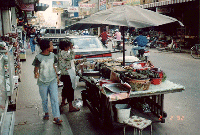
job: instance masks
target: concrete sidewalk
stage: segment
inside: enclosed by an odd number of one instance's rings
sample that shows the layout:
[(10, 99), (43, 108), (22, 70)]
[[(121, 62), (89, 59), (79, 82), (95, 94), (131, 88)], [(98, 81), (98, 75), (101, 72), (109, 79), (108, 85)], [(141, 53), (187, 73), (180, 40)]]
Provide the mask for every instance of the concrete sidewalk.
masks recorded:
[[(61, 115), (60, 119), (64, 120), (63, 121), (62, 125), (59, 125), (53, 124), (53, 117), (51, 111), (51, 107), (50, 102), (49, 100), (50, 119), (48, 120), (43, 120), (43, 115), (44, 115), (41, 104), (41, 100), (38, 87), (36, 83), (36, 79), (34, 79), (33, 68), (35, 68), (31, 65), (33, 60), (35, 57), (36, 53), (34, 54), (31, 53), (30, 49), (28, 49), (26, 55), (26, 61), (22, 62), (22, 66), (21, 72), (22, 70), (21, 77), (21, 82), (19, 83), (19, 87), (17, 99), (16, 105), (17, 103), (17, 108), (15, 114), (15, 118), (14, 135), (66, 135), (73, 135), (72, 131), (67, 118), (66, 115)], [(59, 88), (59, 99), (61, 90)]]

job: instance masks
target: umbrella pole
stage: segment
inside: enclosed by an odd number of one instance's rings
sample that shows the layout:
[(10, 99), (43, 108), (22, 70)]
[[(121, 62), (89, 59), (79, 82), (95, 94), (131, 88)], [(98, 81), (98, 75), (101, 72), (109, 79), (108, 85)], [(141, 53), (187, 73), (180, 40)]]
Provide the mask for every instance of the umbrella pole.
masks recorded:
[(123, 43), (123, 66), (125, 66), (125, 41), (124, 30), (124, 26), (122, 26), (122, 31)]

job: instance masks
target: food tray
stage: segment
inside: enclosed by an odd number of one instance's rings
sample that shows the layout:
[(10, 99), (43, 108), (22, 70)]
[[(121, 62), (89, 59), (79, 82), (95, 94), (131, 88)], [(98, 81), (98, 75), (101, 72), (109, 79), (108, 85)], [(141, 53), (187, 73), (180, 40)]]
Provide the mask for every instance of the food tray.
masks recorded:
[(89, 71), (85, 71), (81, 74), (84, 76), (99, 76), (99, 74), (100, 76), (99, 71), (93, 71), (87, 70)]
[(104, 87), (108, 90), (114, 93), (126, 93), (130, 91), (129, 89), (124, 86), (120, 83), (113, 83), (111, 84), (103, 84), (103, 88)]

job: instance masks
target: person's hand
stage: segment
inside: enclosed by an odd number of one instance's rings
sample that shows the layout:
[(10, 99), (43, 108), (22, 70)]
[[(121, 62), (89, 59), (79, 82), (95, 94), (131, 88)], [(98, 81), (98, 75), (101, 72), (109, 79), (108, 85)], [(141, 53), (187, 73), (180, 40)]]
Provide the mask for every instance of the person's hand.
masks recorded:
[(39, 73), (37, 71), (35, 74), (35, 75), (36, 80), (39, 76)]
[(60, 84), (60, 81), (58, 75), (57, 78), (57, 84)]
[(71, 44), (70, 47), (70, 49), (73, 49), (73, 44)]

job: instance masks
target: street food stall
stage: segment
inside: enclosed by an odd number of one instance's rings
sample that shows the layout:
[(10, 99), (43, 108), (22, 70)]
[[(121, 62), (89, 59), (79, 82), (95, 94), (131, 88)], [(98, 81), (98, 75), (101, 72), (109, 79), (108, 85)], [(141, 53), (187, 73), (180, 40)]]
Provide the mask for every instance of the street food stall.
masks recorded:
[[(95, 61), (91, 63), (84, 61), (85, 62), (80, 61), (76, 62), (77, 68), (77, 72), (80, 77), (86, 84), (86, 90), (82, 90), (82, 96), (83, 104), (88, 106), (92, 113), (99, 118), (100, 122), (106, 127), (110, 129), (119, 126), (130, 125), (130, 123), (127, 123), (127, 119), (134, 118), (134, 119), (139, 117), (153, 122), (158, 122), (165, 123), (165, 118), (167, 117), (167, 113), (164, 110), (164, 94), (170, 93), (181, 92), (186, 88), (184, 86), (174, 83), (167, 79), (166, 74), (160, 68), (156, 68), (150, 61), (145, 62), (140, 60), (135, 57), (135, 59), (124, 64), (126, 65), (122, 67), (122, 62), (118, 59), (101, 59)], [(117, 109), (118, 109), (116, 105), (120, 105), (121, 104), (127, 104), (131, 109), (130, 113), (127, 117), (120, 121), (119, 115)], [(136, 128), (141, 124), (142, 119), (140, 121), (134, 120), (138, 125)], [(143, 125), (147, 124), (147, 123), (151, 124), (151, 122), (144, 122)], [(133, 127), (135, 127), (133, 123)]]
[[(167, 114), (163, 111), (164, 94), (169, 93), (178, 92), (183, 91), (185, 87), (166, 80), (166, 76), (164, 72), (160, 72), (161, 69), (157, 68), (153, 68), (153, 64), (149, 61), (145, 63), (138, 60), (136, 60), (132, 63), (126, 63), (125, 52), (125, 27), (133, 27), (138, 29), (143, 28), (154, 26), (158, 26), (170, 23), (177, 22), (181, 25), (184, 25), (176, 19), (168, 16), (164, 16), (153, 11), (148, 10), (144, 9), (135, 6), (121, 5), (123, 6), (114, 7), (94, 14), (87, 18), (81, 20), (77, 22), (69, 27), (71, 29), (93, 28), (108, 25), (113, 25), (122, 27), (123, 53), (122, 61), (118, 60), (114, 61), (110, 59), (105, 60), (101, 60), (94, 62), (90, 65), (89, 63), (80, 61), (76, 62), (77, 67), (78, 71), (77, 72), (81, 79), (85, 81), (86, 85), (86, 90), (82, 91), (83, 103), (87, 104), (90, 109), (92, 113), (96, 114), (103, 125), (109, 129), (115, 127), (115, 125), (130, 125), (129, 120), (128, 124), (125, 118), (122, 123), (118, 119), (117, 109), (116, 104), (127, 104), (131, 106), (131, 113), (131, 118), (139, 118), (137, 117), (132, 117), (133, 115), (137, 115), (146, 114), (150, 117), (152, 113), (153, 115), (149, 118), (154, 118), (160, 122), (165, 122), (165, 118)], [(146, 127), (144, 126), (133, 126), (136, 125), (141, 125), (141, 119), (133, 120), (138, 122), (132, 124), (132, 127), (142, 130)], [(152, 123), (151, 122), (142, 122), (143, 125), (148, 125)], [(132, 110), (140, 110), (140, 113), (132, 112)], [(91, 67), (95, 67), (94, 69)]]

